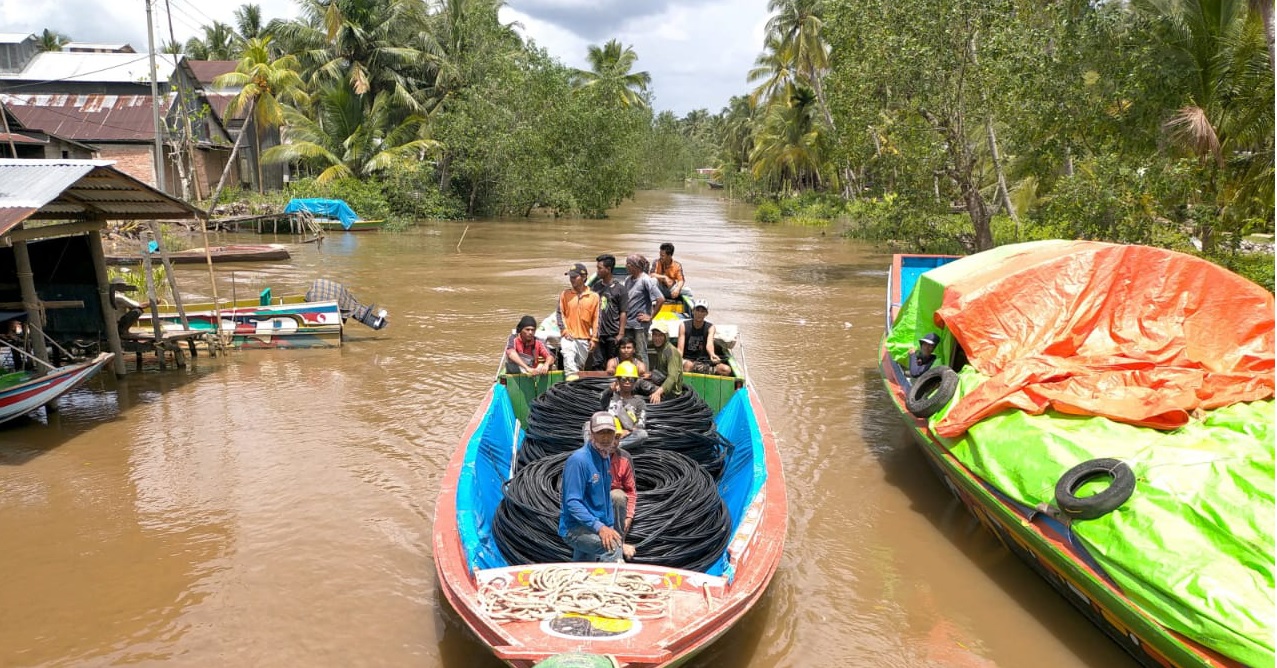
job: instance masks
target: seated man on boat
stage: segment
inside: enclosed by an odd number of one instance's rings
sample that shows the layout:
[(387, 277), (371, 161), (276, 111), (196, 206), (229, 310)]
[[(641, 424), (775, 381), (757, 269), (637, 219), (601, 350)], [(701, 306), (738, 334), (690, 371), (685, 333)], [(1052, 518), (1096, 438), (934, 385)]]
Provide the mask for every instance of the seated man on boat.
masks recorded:
[(669, 344), (668, 321), (656, 321), (651, 324), (652, 343), (656, 358), (652, 371), (654, 383), (659, 379), (660, 385), (650, 396), (650, 403), (659, 403), (662, 399), (680, 396), (683, 391), (682, 373), (683, 369), (683, 360), (677, 348)]
[(612, 479), (610, 494), (615, 522), (613, 528), (621, 535), (622, 555), (627, 562), (635, 555), (635, 546), (625, 541), (633, 522), (637, 498), (637, 488), (632, 458), (629, 452), (620, 447), (611, 458), (610, 470)]
[(506, 361), (505, 370), (510, 374), (542, 375), (548, 373), (552, 367), (553, 357), (546, 346), (534, 336), (538, 325), (532, 315), (525, 315), (519, 320), (515, 333), (509, 337), (505, 351)]
[(638, 368), (631, 362), (620, 363), (615, 372), (615, 380), (608, 398), (607, 411), (615, 417), (619, 424), (620, 448), (628, 448), (642, 444), (647, 440), (648, 434), (645, 428), (646, 400), (634, 393), (639, 380)]
[(640, 378), (646, 378), (650, 375), (646, 363), (637, 357), (635, 343), (631, 337), (627, 336), (623, 340), (618, 349), (618, 356), (608, 360), (605, 370), (610, 375), (614, 375), (621, 364), (627, 362), (632, 363), (637, 367)]
[(572, 561), (577, 562), (591, 562), (598, 561), (621, 562), (624, 556), (622, 535), (614, 528), (616, 516), (612, 501), (612, 460), (619, 448), (614, 417), (609, 413), (600, 411), (594, 413), (586, 424), (586, 443), (570, 455), (565, 461), (562, 475), (560, 516), (558, 533), (573, 550)]
[(716, 332), (713, 324), (706, 320), (708, 309), (706, 300), (698, 299), (693, 302), (692, 321), (683, 323), (682, 334), (678, 340), (678, 349), (683, 358), (683, 370), (695, 373), (728, 376), (732, 375), (732, 368), (718, 356), (714, 346)]
[(682, 293), (685, 281), (681, 264), (673, 259), (675, 247), (672, 243), (667, 242), (661, 244), (659, 248), (659, 257), (652, 270), (651, 275), (658, 283), (663, 296), (667, 299), (679, 299)]
[(375, 330), (380, 330), (388, 325), (386, 309), (377, 309), (375, 304), (365, 306), (355, 298), (351, 292), (342, 284), (326, 279), (315, 279), (305, 294), (304, 298), (306, 302), (325, 301), (337, 301), (343, 320), (352, 317), (359, 322)]
[(910, 351), (908, 358), (909, 367), (907, 373), (910, 379), (916, 379), (929, 370), (936, 361), (935, 348), (940, 342), (939, 336), (934, 333), (929, 333), (918, 340), (919, 348)]

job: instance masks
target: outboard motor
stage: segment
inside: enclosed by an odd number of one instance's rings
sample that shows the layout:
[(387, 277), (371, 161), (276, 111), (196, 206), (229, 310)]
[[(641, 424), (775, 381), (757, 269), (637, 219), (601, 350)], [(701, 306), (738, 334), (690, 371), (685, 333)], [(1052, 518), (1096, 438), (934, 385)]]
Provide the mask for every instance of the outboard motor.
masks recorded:
[(361, 304), (344, 285), (327, 279), (316, 279), (305, 294), (305, 300), (309, 302), (333, 300), (337, 301), (343, 320), (352, 317), (359, 322), (375, 330), (380, 330), (388, 325), (386, 309), (377, 309), (376, 304), (366, 305)]

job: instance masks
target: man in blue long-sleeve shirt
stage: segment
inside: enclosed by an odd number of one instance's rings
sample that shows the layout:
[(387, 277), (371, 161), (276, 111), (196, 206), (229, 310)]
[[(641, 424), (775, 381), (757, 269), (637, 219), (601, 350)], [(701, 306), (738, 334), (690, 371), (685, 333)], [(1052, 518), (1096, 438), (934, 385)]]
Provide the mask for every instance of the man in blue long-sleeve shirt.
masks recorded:
[(614, 418), (609, 412), (595, 412), (587, 423), (588, 442), (569, 456), (565, 463), (562, 478), (562, 497), (559, 533), (573, 550), (573, 561), (623, 561), (622, 537), (613, 527), (615, 520), (610, 494), (611, 488), (610, 460), (618, 448)]

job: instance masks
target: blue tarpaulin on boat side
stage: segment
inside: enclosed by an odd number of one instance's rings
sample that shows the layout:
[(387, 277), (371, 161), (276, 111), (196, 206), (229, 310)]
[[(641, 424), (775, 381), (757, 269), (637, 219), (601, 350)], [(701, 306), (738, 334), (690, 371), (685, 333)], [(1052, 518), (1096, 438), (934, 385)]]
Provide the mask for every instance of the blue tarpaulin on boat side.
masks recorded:
[[(723, 474), (718, 484), (719, 494), (726, 506), (731, 519), (731, 529), (733, 533), (737, 530), (748, 506), (760, 492), (767, 475), (762, 436), (755, 417), (747, 388), (740, 388), (733, 396), (714, 419), (719, 433), (730, 441), (734, 446), (728, 455)], [(719, 560), (705, 572), (711, 575), (726, 575), (730, 578), (732, 574), (727, 572), (728, 556), (725, 550)]]
[(516, 420), (506, 387), (495, 383), (487, 412), (467, 445), (467, 454), (459, 477), (456, 502), (458, 526), (463, 546), (471, 568), (487, 569), (508, 566), (492, 534), (492, 521), (503, 495), (503, 484), (510, 476), (516, 439), (521, 438), (521, 433), (516, 433)]
[(344, 200), (336, 199), (306, 198), (291, 199), (283, 213), (291, 213), (308, 212), (317, 217), (341, 220), (344, 229), (349, 230), (356, 221), (361, 219)]

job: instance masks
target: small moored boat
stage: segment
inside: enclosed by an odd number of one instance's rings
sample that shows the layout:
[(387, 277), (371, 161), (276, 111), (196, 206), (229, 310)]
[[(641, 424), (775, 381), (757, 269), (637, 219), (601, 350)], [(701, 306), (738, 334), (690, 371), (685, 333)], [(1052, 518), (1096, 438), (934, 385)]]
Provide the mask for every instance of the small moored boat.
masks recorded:
[[(786, 528), (787, 506), (779, 453), (757, 393), (745, 375), (740, 346), (731, 351), (736, 376), (684, 375), (684, 395), (648, 407), (648, 430), (653, 434), (642, 450), (632, 448), (639, 504), (629, 541), (637, 542), (633, 559), (616, 563), (569, 563), (572, 552), (555, 533), (558, 520), (558, 476), (566, 451), (554, 456), (539, 452), (547, 444), (547, 425), (558, 424), (566, 431), (563, 447), (580, 448), (581, 420), (554, 405), (554, 395), (569, 397), (565, 405), (590, 412), (606, 379), (588, 378), (564, 382), (561, 371), (538, 376), (505, 374), (504, 364), (466, 428), (444, 476), (434, 512), (434, 558), (441, 591), (476, 637), (504, 662), (516, 667), (606, 665), (644, 668), (679, 664), (718, 639), (761, 598), (780, 561)], [(690, 529), (641, 528), (648, 519), (655, 523), (657, 498), (681, 500), (684, 489), (645, 483), (645, 476), (658, 474), (646, 461), (683, 461), (691, 478), (705, 481), (697, 489), (710, 510), (681, 513)], [(680, 432), (672, 418), (665, 427), (658, 426), (657, 406), (687, 401), (709, 426), (708, 432)], [(666, 447), (683, 435), (712, 444), (713, 469)], [(668, 565), (677, 556), (663, 545), (666, 540), (682, 540), (699, 550), (691, 565)], [(535, 469), (542, 506), (533, 509), (515, 481)], [(541, 530), (537, 537), (511, 540), (512, 528)], [(580, 606), (597, 593), (610, 597), (608, 606)], [(531, 513), (539, 521), (515, 525), (510, 517), (515, 513)], [(555, 563), (527, 558), (531, 552), (563, 555)], [(721, 534), (704, 528), (721, 521)], [(570, 604), (571, 590), (584, 595)], [(706, 530), (705, 540), (688, 536)]]
[[(1142, 664), (1150, 666), (1260, 666), (1274, 663), (1274, 303), (1272, 293), (1203, 259), (1161, 249), (1083, 241), (1045, 241), (1010, 245), (968, 257), (896, 255), (890, 270), (880, 365), (886, 389), (930, 464), (963, 504), (1011, 550)], [(915, 379), (903, 364), (921, 337), (938, 335), (937, 360)]]
[(60, 367), (38, 377), (32, 377), (29, 373), (18, 371), (0, 374), (0, 424), (9, 421), (31, 412), (57, 399), (93, 376), (115, 357), (112, 353), (100, 353), (94, 359)]
[[(291, 255), (287, 248), (279, 244), (249, 244), (208, 247), (207, 252), (205, 248), (195, 248), (167, 253), (169, 260), (176, 264), (207, 263), (206, 257), (215, 263), (276, 261), (289, 259)], [(109, 255), (105, 257), (109, 264), (118, 265), (140, 264), (142, 260), (140, 256), (117, 255)], [(160, 261), (157, 254), (152, 261)]]
[[(273, 296), (270, 288), (264, 289), (256, 300), (242, 300), (223, 304), (215, 309), (212, 303), (184, 305), (190, 330), (211, 333), (220, 332), (235, 348), (297, 348), (338, 347), (342, 345), (344, 324), (349, 317), (375, 330), (383, 329), (388, 323), (386, 311), (373, 304), (365, 305), (358, 301), (344, 285), (325, 279), (316, 279), (305, 295)], [(173, 307), (159, 309), (162, 330), (183, 331), (180, 316)], [(153, 332), (150, 310), (145, 310), (130, 330), (144, 336)]]
[(380, 230), (386, 222), (381, 219), (366, 220), (359, 217), (343, 199), (299, 198), (290, 201), (283, 212), (287, 214), (308, 215), (312, 217), (321, 229), (335, 231), (347, 231), (351, 232)]

